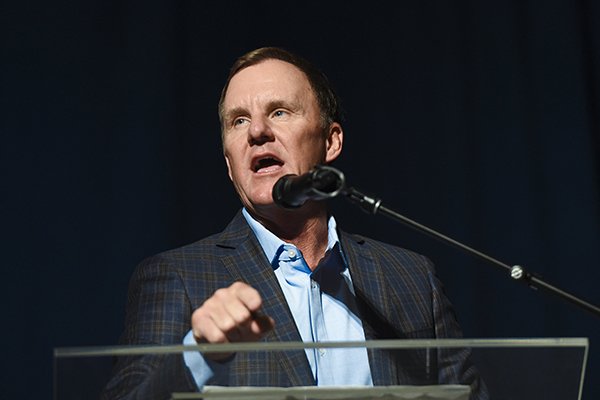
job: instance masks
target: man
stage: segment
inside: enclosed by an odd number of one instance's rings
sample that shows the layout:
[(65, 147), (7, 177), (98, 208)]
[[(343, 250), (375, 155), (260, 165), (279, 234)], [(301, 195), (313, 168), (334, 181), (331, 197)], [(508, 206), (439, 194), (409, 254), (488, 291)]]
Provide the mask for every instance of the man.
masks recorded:
[[(272, 189), (277, 180), (287, 174), (303, 175), (316, 165), (332, 163), (341, 153), (344, 138), (338, 101), (325, 76), (303, 59), (279, 48), (260, 48), (239, 58), (232, 69), (219, 102), (223, 147), (229, 175), (244, 207), (222, 233), (143, 261), (132, 278), (123, 344), (232, 343), (242, 341), (314, 341), (460, 337), (460, 329), (429, 261), (420, 255), (366, 238), (337, 231), (335, 219), (329, 215), (325, 203), (309, 201), (297, 209), (284, 209), (273, 203)], [(107, 389), (106, 398), (168, 398), (170, 391), (190, 391), (211, 383), (236, 386), (375, 385), (433, 383), (468, 383), (481, 395), (479, 381), (463, 350), (436, 354), (407, 353), (360, 349), (335, 349), (328, 351), (245, 352), (213, 355), (188, 352), (185, 356), (122, 358)]]

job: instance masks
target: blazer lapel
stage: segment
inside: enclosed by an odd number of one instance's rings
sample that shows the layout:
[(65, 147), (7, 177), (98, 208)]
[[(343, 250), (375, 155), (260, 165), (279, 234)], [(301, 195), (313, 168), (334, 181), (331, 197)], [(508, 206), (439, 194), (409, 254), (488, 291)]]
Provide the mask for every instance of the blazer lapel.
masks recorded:
[[(230, 249), (221, 259), (223, 263), (234, 279), (245, 282), (259, 291), (263, 300), (262, 312), (275, 319), (275, 329), (265, 336), (264, 340), (276, 342), (302, 341), (283, 293), (272, 268), (255, 236), (246, 222), (240, 211), (219, 238), (217, 246)], [(304, 351), (299, 350), (281, 352), (279, 359), (281, 370), (287, 373), (292, 386), (306, 386), (315, 384), (309, 364)], [(272, 374), (280, 371), (271, 371)]]
[[(375, 256), (364, 246), (365, 240), (359, 237), (340, 232), (340, 239), (343, 251), (347, 259), (362, 323), (366, 340), (377, 340), (398, 338), (397, 332), (389, 323), (389, 312), (392, 308), (389, 301), (392, 297), (386, 277)], [(368, 354), (374, 386), (398, 384), (398, 373), (396, 363), (391, 352), (369, 348)]]

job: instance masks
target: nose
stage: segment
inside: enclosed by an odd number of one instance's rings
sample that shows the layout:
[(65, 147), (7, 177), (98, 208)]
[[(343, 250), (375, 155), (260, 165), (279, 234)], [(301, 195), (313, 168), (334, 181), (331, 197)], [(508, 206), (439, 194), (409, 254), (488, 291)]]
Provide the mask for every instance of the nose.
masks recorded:
[(251, 121), (249, 126), (248, 133), (248, 141), (250, 145), (260, 145), (274, 140), (274, 137), (272, 129), (267, 119), (263, 117), (254, 117)]

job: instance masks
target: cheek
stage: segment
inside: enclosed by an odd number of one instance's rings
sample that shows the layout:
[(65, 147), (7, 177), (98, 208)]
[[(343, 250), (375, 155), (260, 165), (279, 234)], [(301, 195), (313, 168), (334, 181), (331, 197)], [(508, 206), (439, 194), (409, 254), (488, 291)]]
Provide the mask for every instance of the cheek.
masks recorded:
[(227, 163), (228, 168), (230, 171), (230, 175), (233, 171), (233, 173), (240, 168), (240, 166), (242, 163), (243, 155), (242, 151), (231, 143), (224, 142), (224, 152)]
[(314, 135), (299, 143), (297, 147), (299, 156), (310, 160), (311, 162), (316, 161), (320, 161), (324, 160), (326, 153), (326, 144), (322, 137)]
[(231, 162), (230, 160), (230, 165), (229, 169), (230, 173), (230, 176), (232, 180), (239, 181), (243, 176), (240, 163), (235, 161)]

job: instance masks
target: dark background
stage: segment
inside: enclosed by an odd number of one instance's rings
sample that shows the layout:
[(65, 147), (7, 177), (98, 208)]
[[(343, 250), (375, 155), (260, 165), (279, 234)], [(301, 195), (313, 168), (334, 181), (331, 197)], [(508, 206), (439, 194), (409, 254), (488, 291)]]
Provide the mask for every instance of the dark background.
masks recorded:
[[(265, 45), (282, 46), (310, 58), (328, 74), (342, 98), (347, 115), (345, 152), (337, 164), (353, 186), (382, 198), (385, 205), (510, 264), (521, 263), (548, 281), (599, 305), (600, 253), (599, 175), (600, 169), (600, 2), (563, 0), (467, 1), (404, 1), (395, 5), (375, 2), (272, 3), (268, 2), (128, 1), (41, 2), (25, 0), (2, 5), (1, 133), (2, 209), (2, 335), (4, 372), (0, 376), (2, 397), (50, 398), (52, 390), (52, 351), (54, 347), (115, 344), (121, 331), (128, 278), (136, 264), (149, 255), (190, 242), (222, 229), (239, 207), (221, 155), (216, 104), (229, 66), (241, 53)], [(436, 264), (467, 337), (590, 337), (591, 347), (584, 399), (600, 398), (600, 319), (570, 304), (511, 282), (505, 273), (383, 217), (371, 217), (338, 199), (332, 205), (341, 227), (427, 254)]]

